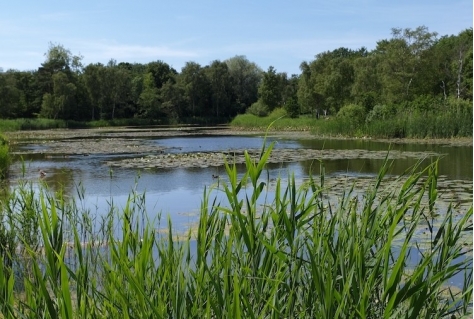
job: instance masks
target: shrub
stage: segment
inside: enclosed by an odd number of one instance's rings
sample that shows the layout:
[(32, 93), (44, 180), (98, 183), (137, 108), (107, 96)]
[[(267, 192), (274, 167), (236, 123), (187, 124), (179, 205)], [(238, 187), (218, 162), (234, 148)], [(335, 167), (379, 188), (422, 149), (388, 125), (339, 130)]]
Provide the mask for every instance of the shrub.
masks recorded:
[(350, 120), (352, 122), (356, 125), (359, 125), (363, 123), (365, 119), (365, 108), (362, 106), (355, 104), (350, 104), (342, 107), (339, 111), (336, 116), (338, 118)]
[(296, 98), (289, 98), (286, 102), (284, 107), (286, 112), (290, 118), (296, 118), (298, 117), (300, 113), (300, 108)]
[(383, 105), (375, 105), (372, 110), (368, 113), (366, 119), (366, 123), (369, 123), (375, 120), (386, 120), (392, 117), (396, 114), (396, 110), (393, 106)]
[(287, 113), (285, 109), (283, 108), (275, 108), (268, 116), (269, 118), (273, 120), (281, 118), (287, 117)]
[(254, 103), (248, 108), (246, 112), (249, 114), (256, 115), (254, 116), (262, 117), (267, 116), (269, 112), (269, 108), (260, 100), (258, 100), (258, 101)]

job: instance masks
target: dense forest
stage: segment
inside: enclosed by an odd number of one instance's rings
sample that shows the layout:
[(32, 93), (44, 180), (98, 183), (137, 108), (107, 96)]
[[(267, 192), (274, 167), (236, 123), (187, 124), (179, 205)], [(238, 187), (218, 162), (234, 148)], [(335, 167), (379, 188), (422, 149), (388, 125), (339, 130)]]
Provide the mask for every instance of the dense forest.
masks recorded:
[(244, 56), (236, 56), (223, 61), (216, 60), (205, 66), (189, 61), (179, 72), (163, 61), (159, 60), (145, 64), (118, 62), (112, 59), (105, 65), (100, 63), (83, 65), (81, 56), (74, 55), (60, 44), (50, 43), (45, 60), (38, 69), (29, 71), (9, 70), (0, 72), (0, 118), (6, 119), (25, 118), (42, 118), (81, 121), (108, 120), (127, 118), (153, 119), (160, 123), (182, 123), (193, 118), (214, 118), (224, 122), (239, 114), (247, 112), (257, 115), (265, 115), (278, 107), (284, 107), (290, 116), (297, 117), (304, 114), (314, 116), (334, 115), (347, 106), (362, 107), (367, 114), (389, 113), (390, 108), (402, 106), (421, 109), (446, 101), (461, 100), (470, 102), (472, 109), (473, 79), (473, 28), (464, 30), (457, 35), (441, 36), (422, 25), (415, 29), (392, 29), (391, 38), (378, 41), (374, 50), (341, 48), (317, 54), (313, 60), (302, 62), (300, 66), (301, 75), (290, 75), (277, 71), (272, 65), (265, 71)]

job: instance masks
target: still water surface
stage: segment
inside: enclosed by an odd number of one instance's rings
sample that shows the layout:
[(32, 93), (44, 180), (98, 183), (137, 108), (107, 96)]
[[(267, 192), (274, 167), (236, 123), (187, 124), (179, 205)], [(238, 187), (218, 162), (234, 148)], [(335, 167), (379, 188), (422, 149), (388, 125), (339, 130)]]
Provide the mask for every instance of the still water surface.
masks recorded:
[[(146, 208), (148, 217), (152, 219), (160, 214), (164, 216), (169, 214), (176, 228), (183, 230), (196, 220), (204, 190), (217, 182), (213, 175), (219, 175), (221, 180), (225, 182), (224, 167), (160, 169), (149, 169), (111, 168), (104, 163), (108, 161), (122, 159), (133, 155), (124, 155), (58, 156), (48, 156), (48, 150), (44, 149), (42, 154), (34, 154), (23, 156), (23, 162), (18, 157), (11, 169), (14, 183), (23, 178), (39, 184), (38, 168), (49, 172), (43, 180), (53, 190), (63, 189), (71, 196), (77, 196), (77, 190), (79, 186), (84, 189), (85, 201), (83, 205), (94, 214), (103, 215), (107, 213), (110, 201), (122, 208), (133, 189), (146, 194)], [(401, 151), (435, 153), (440, 154), (439, 173), (449, 185), (459, 185), (456, 191), (465, 192), (463, 200), (472, 202), (473, 150), (472, 146), (452, 146), (433, 144), (391, 144), (367, 140), (303, 140), (275, 138), (269, 137), (266, 142), (275, 142), (275, 148), (295, 149), (340, 150), (349, 150), (360, 149), (386, 152), (390, 149)], [(148, 142), (167, 148), (168, 153), (182, 153), (224, 151), (231, 149), (260, 149), (265, 139), (261, 136), (206, 136), (201, 135), (188, 137), (146, 138)], [(383, 160), (367, 158), (324, 160), (326, 179), (334, 178), (341, 175), (360, 176), (375, 176), (383, 164)], [(316, 159), (297, 162), (268, 165), (268, 175), (271, 180), (278, 177), (285, 178), (292, 173), (298, 181), (306, 178), (310, 172), (319, 174), (319, 163)], [(395, 159), (390, 174), (397, 175), (416, 164), (417, 159), (413, 158)], [(35, 149), (42, 146), (35, 144), (22, 144), (22, 150)], [(244, 166), (239, 166), (239, 172), (244, 173)], [(431, 159), (427, 158), (424, 162), (428, 163)]]

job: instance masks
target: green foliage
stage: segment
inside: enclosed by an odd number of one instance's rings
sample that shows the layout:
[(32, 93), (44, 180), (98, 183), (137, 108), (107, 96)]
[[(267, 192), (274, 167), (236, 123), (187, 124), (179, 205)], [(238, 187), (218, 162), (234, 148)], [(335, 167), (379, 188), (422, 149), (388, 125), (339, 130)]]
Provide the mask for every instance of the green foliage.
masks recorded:
[[(289, 76), (285, 73), (278, 73), (272, 66), (265, 72), (244, 56), (235, 56), (224, 61), (216, 60), (205, 66), (188, 61), (179, 73), (162, 60), (145, 64), (110, 61), (105, 65), (98, 63), (82, 66), (82, 56), (74, 55), (60, 44), (50, 44), (45, 56), (45, 60), (37, 70), (25, 72), (10, 70), (0, 73), (0, 115), (3, 119), (34, 118), (39, 117), (79, 122), (103, 120), (109, 121), (137, 118), (165, 123), (182, 123), (194, 118), (231, 118), (248, 110), (252, 114), (264, 115), (262, 103), (271, 111), (275, 108), (283, 106), (288, 108), (288, 116), (297, 116), (295, 98), (299, 107), (299, 114), (308, 115), (315, 117), (336, 115), (344, 105), (355, 104), (362, 105), (368, 114), (377, 105), (393, 105), (409, 113), (426, 112), (433, 114), (439, 110), (438, 106), (453, 98), (472, 102), (473, 61), (472, 27), (454, 35), (438, 37), (436, 32), (430, 32), (427, 27), (422, 26), (412, 29), (393, 28), (391, 38), (377, 41), (375, 49), (370, 51), (363, 47), (356, 50), (343, 47), (316, 54), (314, 60), (301, 62), (301, 74)], [(447, 134), (444, 128), (429, 134)], [(378, 116), (371, 116), (368, 123)]]
[(284, 107), (286, 112), (290, 118), (296, 118), (298, 117), (300, 113), (300, 108), (296, 98), (291, 98), (287, 100)]
[(0, 179), (2, 180), (8, 177), (8, 173), (11, 162), (11, 158), (9, 144), (8, 140), (5, 136), (1, 135), (0, 136)]
[(247, 109), (246, 113), (254, 115), (259, 117), (263, 117), (268, 115), (269, 113), (269, 108), (259, 99), (258, 101), (254, 103)]
[(347, 126), (345, 130), (349, 132), (353, 132), (363, 130), (363, 127), (365, 119), (365, 109), (362, 105), (350, 104), (342, 107), (339, 111), (336, 116), (337, 121), (341, 122), (342, 125)]
[(369, 111), (367, 115), (366, 120), (367, 123), (371, 123), (375, 120), (387, 120), (395, 115), (397, 111), (395, 107), (391, 105), (375, 105), (372, 110)]
[(282, 101), (283, 85), (281, 78), (278, 76), (274, 67), (270, 66), (267, 72), (263, 72), (263, 78), (258, 88), (259, 102), (266, 106), (271, 111), (277, 107), (281, 105)]
[[(9, 318), (92, 318), (111, 317), (156, 318), (391, 318), (438, 318), (467, 316), (473, 312), (468, 306), (472, 300), (472, 246), (469, 246), (472, 226), (472, 207), (460, 215), (452, 205), (442, 210), (437, 207), (437, 161), (422, 167), (420, 163), (395, 180), (387, 177), (391, 164), (386, 162), (370, 187), (361, 190), (349, 185), (335, 203), (327, 198), (323, 163), (320, 168), (321, 174), (300, 183), (291, 173), (286, 180), (278, 178), (274, 185), (274, 197), (267, 197), (269, 182), (263, 173), (274, 144), (269, 144), (255, 159), (246, 152), (246, 172), (238, 175), (236, 165), (225, 164), (226, 178), (204, 191), (198, 227), (184, 236), (175, 234), (170, 220), (165, 233), (155, 231), (156, 221), (145, 221), (145, 195), (132, 192), (124, 209), (111, 208), (95, 232), (91, 223), (95, 219), (73, 202), (67, 201), (58, 193), (54, 196), (44, 187), (34, 196), (26, 184), (20, 187), (2, 210), (19, 230), (25, 227), (23, 219), (17, 219), (15, 207), (30, 207), (36, 215), (33, 240), (15, 233), (15, 244), (21, 243), (22, 253), (9, 255), (15, 262), (0, 268), (0, 313)], [(458, 274), (464, 274), (464, 285), (457, 290), (448, 285)], [(219, 204), (213, 198), (216, 191), (225, 195)], [(428, 233), (421, 241), (417, 236), (421, 229)], [(6, 262), (2, 253), (0, 262)]]

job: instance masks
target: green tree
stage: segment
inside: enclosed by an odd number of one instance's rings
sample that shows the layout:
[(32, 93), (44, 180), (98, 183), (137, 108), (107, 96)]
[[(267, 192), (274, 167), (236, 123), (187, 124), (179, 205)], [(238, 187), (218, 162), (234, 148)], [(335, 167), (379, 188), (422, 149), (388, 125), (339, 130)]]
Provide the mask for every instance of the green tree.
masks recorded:
[(318, 107), (321, 107), (322, 96), (316, 92), (315, 88), (314, 79), (310, 65), (306, 62), (301, 62), (300, 68), (302, 73), (300, 77), (299, 77), (297, 93), (298, 103), (300, 106), (300, 112), (303, 114), (311, 114), (316, 116)]
[(121, 117), (127, 104), (127, 100), (130, 94), (131, 84), (130, 86), (131, 80), (130, 71), (124, 68), (118, 66), (115, 60), (111, 59), (106, 66), (104, 77), (105, 81), (102, 84), (103, 88), (102, 92), (104, 99), (102, 110), (102, 118), (108, 118), (113, 120), (117, 114)]
[[(71, 114), (70, 110), (74, 110), (79, 106), (75, 97), (78, 79), (82, 69), (82, 63), (81, 65), (82, 56), (73, 56), (70, 51), (59, 44), (50, 43), (48, 50), (45, 54), (45, 61), (38, 70), (36, 81), (36, 85), (38, 89), (37, 97), (43, 100), (41, 104), (41, 110), (40, 115), (52, 118), (62, 118)], [(46, 93), (46, 98), (46, 102), (44, 101)]]
[(368, 113), (380, 100), (380, 96), (382, 88), (380, 77), (377, 67), (379, 62), (378, 57), (372, 54), (368, 54), (370, 55), (357, 58), (353, 61), (354, 73), (354, 79), (351, 90), (351, 96), (354, 102), (364, 106)]
[(262, 103), (268, 107), (269, 111), (271, 111), (282, 104), (282, 89), (283, 89), (281, 77), (278, 76), (274, 67), (270, 66), (267, 72), (263, 72), (263, 78), (258, 88), (258, 96)]
[(5, 118), (14, 118), (22, 114), (26, 108), (24, 96), (23, 92), (17, 88), (16, 79), (13, 72), (9, 72), (5, 73), (0, 73), (0, 117)]
[(472, 28), (462, 31), (457, 35), (445, 36), (441, 37), (433, 47), (432, 51), (433, 63), (430, 65), (432, 74), (436, 74), (434, 81), (434, 90), (439, 92), (443, 95), (445, 100), (450, 96), (465, 99), (472, 101), (473, 75), (473, 67), (472, 63), (473, 59), (473, 33)]
[(232, 86), (234, 90), (235, 100), (235, 113), (245, 113), (245, 110), (251, 105), (258, 100), (258, 87), (261, 80), (263, 71), (255, 63), (251, 62), (244, 56), (240, 55), (241, 56), (236, 56), (225, 61), (228, 67), (232, 82)]
[(55, 119), (62, 118), (67, 118), (67, 114), (70, 114), (70, 109), (75, 106), (75, 99), (76, 87), (74, 84), (69, 82), (67, 75), (60, 71), (52, 75), (53, 85), (53, 94), (47, 93), (43, 96), (42, 108), (40, 113), (43, 117)]
[(171, 121), (176, 122), (183, 116), (186, 104), (185, 97), (185, 91), (180, 85), (176, 83), (176, 80), (171, 80), (171, 79), (164, 83), (160, 91), (162, 103), (162, 111)]
[(203, 111), (208, 101), (209, 93), (209, 83), (203, 69), (199, 63), (193, 62), (186, 62), (185, 66), (182, 69), (180, 76), (181, 84), (184, 89), (185, 94), (188, 104), (190, 111), (188, 115), (192, 116), (203, 115)]
[(159, 89), (167, 82), (170, 80), (173, 81), (175, 80), (175, 75), (177, 75), (177, 71), (171, 67), (166, 63), (162, 61), (154, 61), (156, 62), (151, 62), (146, 65), (146, 73), (151, 73), (154, 82), (154, 86)]
[(156, 88), (153, 75), (150, 71), (144, 75), (143, 80), (143, 89), (141, 93), (139, 98), (140, 112), (139, 116), (146, 118), (156, 118), (160, 116), (160, 106), (161, 106), (159, 90)]
[(100, 114), (102, 107), (103, 98), (102, 97), (102, 83), (106, 80), (102, 77), (105, 75), (105, 67), (100, 63), (95, 64), (89, 64), (84, 70), (83, 79), (84, 77), (85, 86), (89, 96), (90, 106), (89, 105), (90, 113), (91, 117), (90, 118), (93, 122), (96, 118), (96, 114)]
[(205, 68), (205, 72), (210, 85), (211, 93), (212, 111), (212, 115), (217, 117), (222, 116), (227, 116), (232, 115), (231, 104), (232, 91), (231, 82), (231, 76), (227, 64), (218, 60), (214, 60), (209, 66)]
[(379, 70), (383, 87), (382, 95), (385, 103), (398, 103), (411, 100), (414, 95), (418, 94), (417, 89), (425, 80), (422, 76), (422, 65), (423, 57), (426, 52), (435, 43), (437, 34), (429, 32), (427, 27), (421, 26), (413, 30), (409, 28), (405, 29), (395, 28), (392, 29), (392, 39), (379, 41), (375, 50), (375, 54), (379, 55)]

